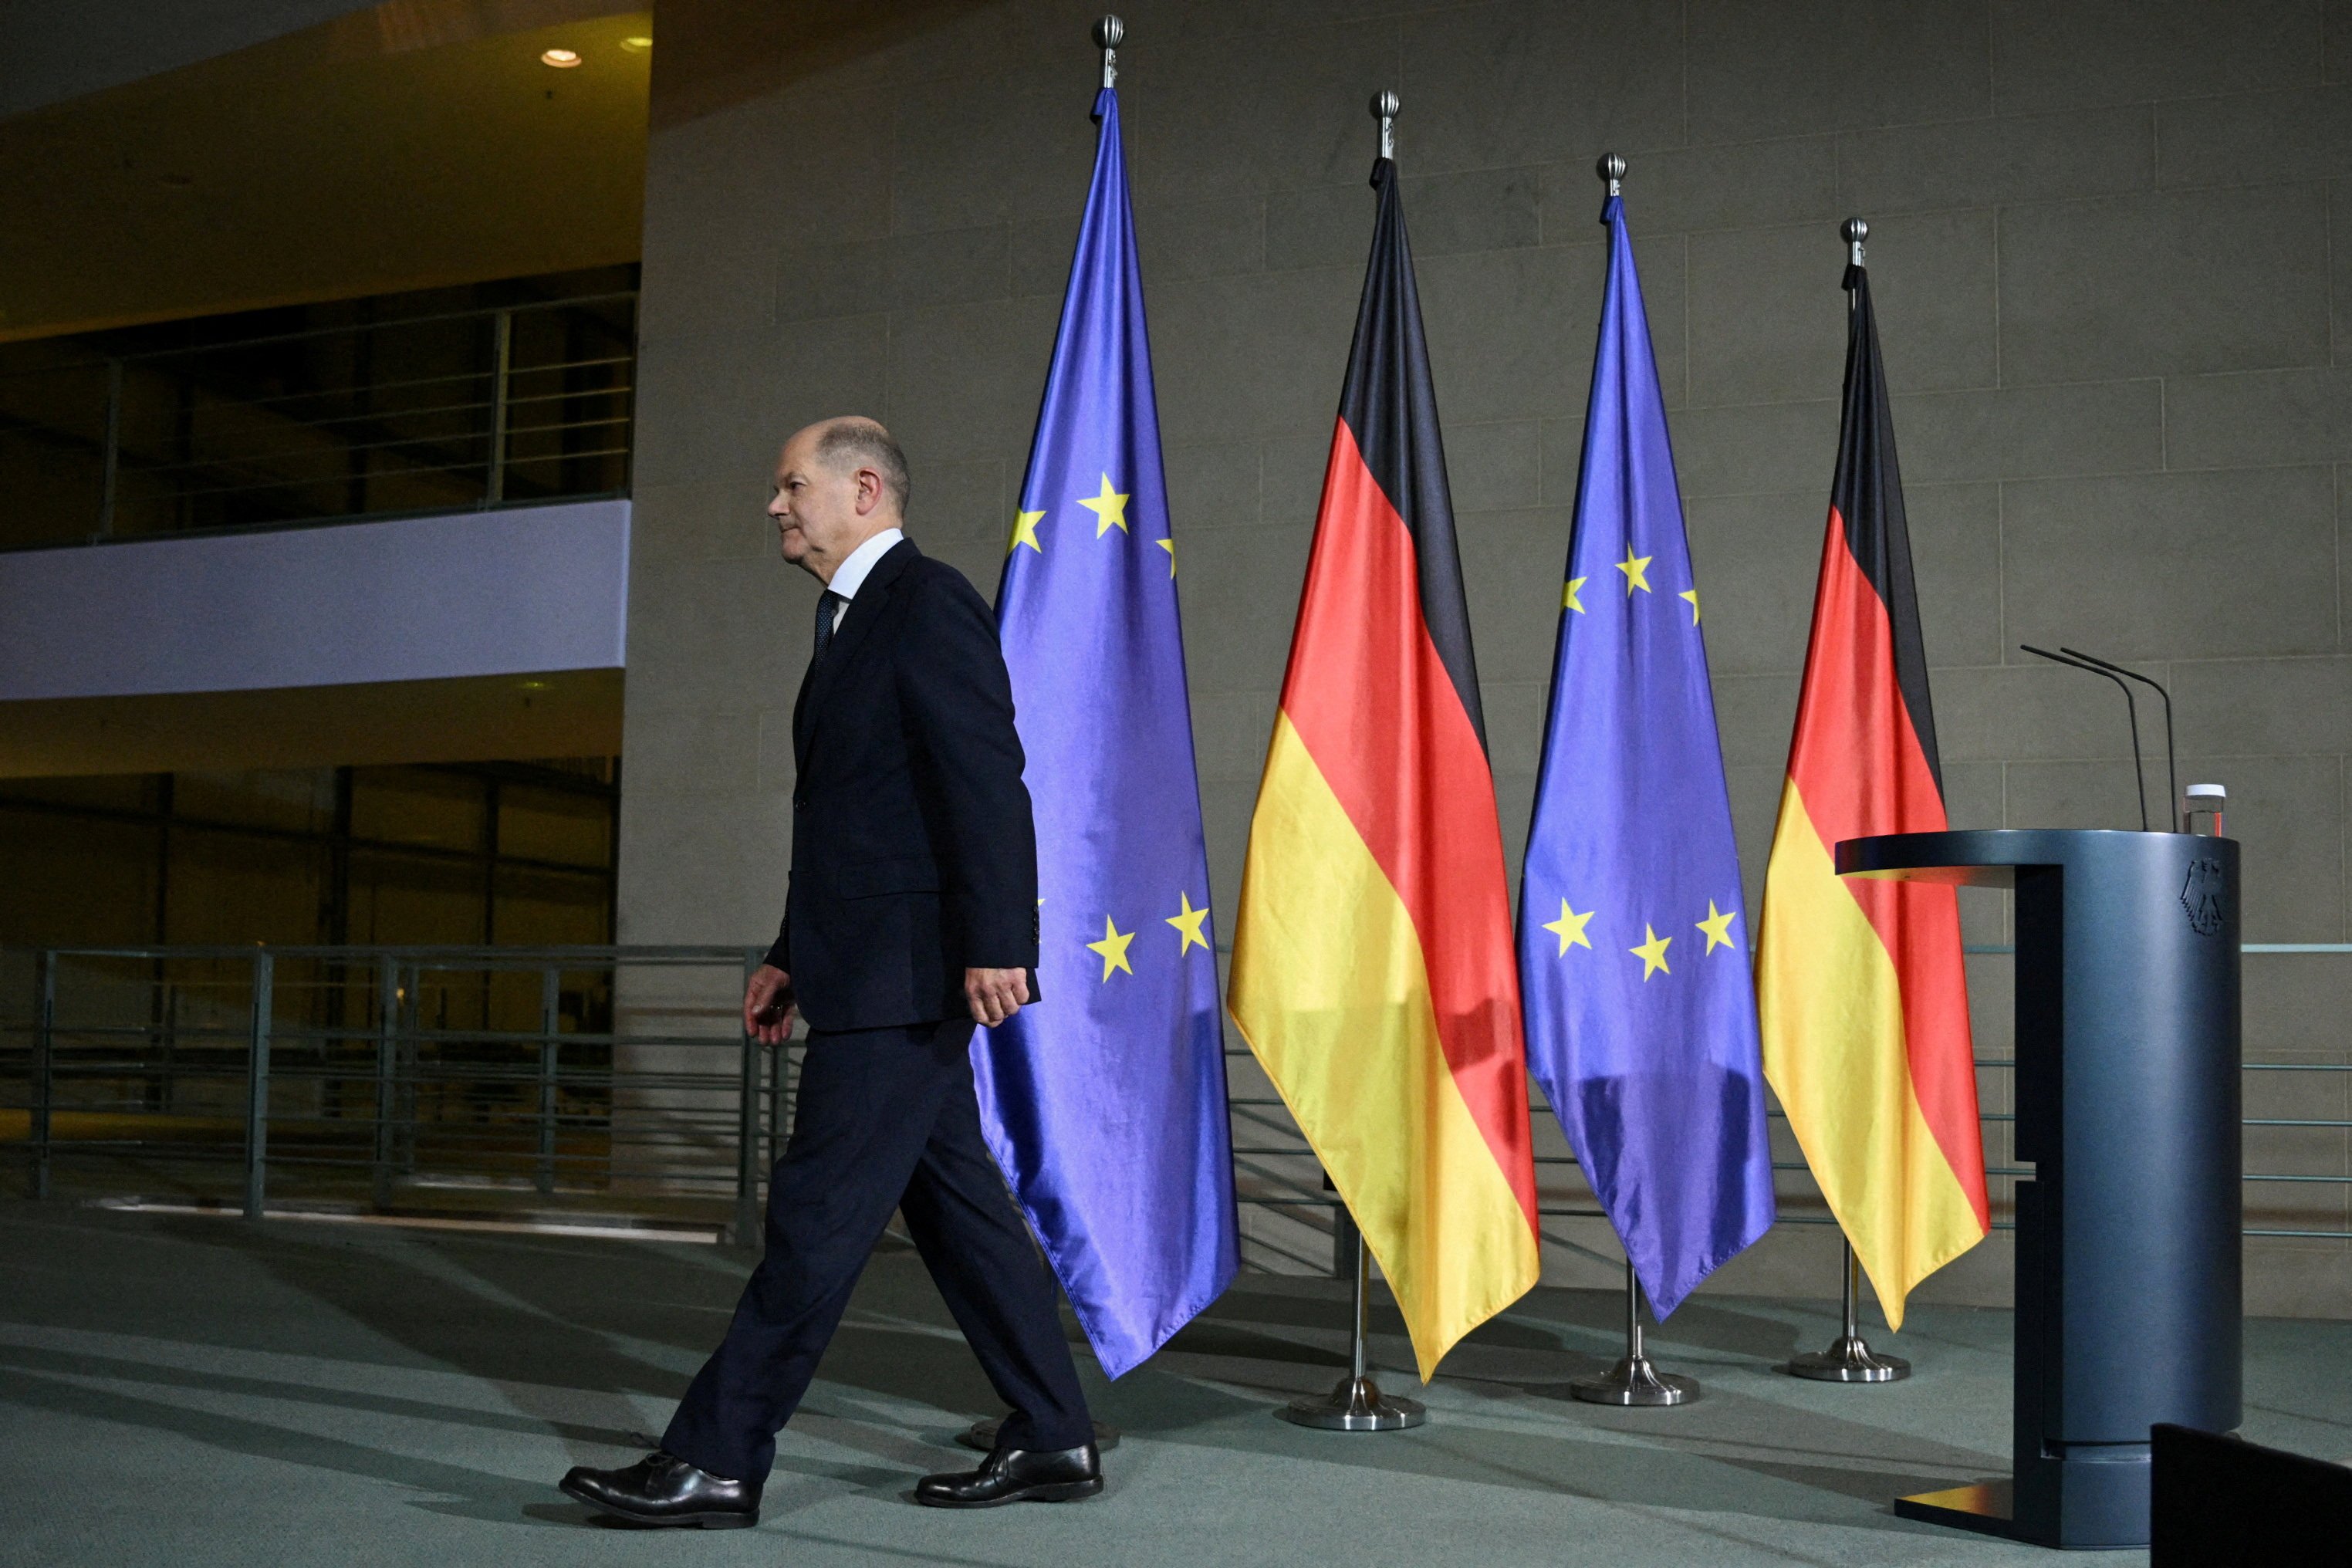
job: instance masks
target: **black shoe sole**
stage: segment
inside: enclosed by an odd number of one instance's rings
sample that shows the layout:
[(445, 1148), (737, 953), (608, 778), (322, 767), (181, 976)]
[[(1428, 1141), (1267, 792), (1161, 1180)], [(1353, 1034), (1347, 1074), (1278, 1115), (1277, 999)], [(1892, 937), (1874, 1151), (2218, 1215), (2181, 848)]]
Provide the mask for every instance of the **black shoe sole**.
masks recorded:
[(1103, 1490), (1104, 1482), (1099, 1477), (1079, 1481), (1041, 1484), (1019, 1489), (996, 1497), (974, 1500), (963, 1500), (927, 1496), (918, 1490), (915, 1500), (925, 1506), (951, 1509), (976, 1509), (998, 1507), (1023, 1501), (1058, 1502), (1079, 1500), (1097, 1495)]
[(758, 1522), (758, 1515), (724, 1512), (654, 1516), (633, 1511), (560, 1482), (558, 1489), (578, 1501), (608, 1516), (644, 1527), (696, 1527), (713, 1530), (754, 1528)]

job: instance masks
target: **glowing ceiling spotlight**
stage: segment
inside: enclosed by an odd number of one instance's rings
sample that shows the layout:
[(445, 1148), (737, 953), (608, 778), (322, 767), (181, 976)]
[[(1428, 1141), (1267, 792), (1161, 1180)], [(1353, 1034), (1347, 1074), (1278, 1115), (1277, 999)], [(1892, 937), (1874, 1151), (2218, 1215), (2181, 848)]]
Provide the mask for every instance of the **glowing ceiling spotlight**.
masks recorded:
[(543, 51), (540, 58), (543, 65), (555, 68), (565, 69), (575, 68), (582, 64), (582, 57), (577, 51), (568, 48), (553, 47)]

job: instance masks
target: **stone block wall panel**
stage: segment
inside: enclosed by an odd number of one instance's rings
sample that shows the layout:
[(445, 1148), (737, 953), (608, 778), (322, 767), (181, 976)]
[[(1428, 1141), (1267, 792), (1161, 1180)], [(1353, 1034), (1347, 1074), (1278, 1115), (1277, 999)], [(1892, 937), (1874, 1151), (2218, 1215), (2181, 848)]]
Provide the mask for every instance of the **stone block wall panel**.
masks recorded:
[[(2352, 292), (2352, 0), (1134, 0), (1119, 79), (1160, 395), (1216, 910), (1227, 924), (1303, 574), (1372, 219), (1370, 92), (1400, 90), (1399, 152), (1458, 516), (1507, 846), (1516, 871), (1533, 785), (1605, 261), (1594, 157), (1626, 154), (1625, 196), (1680, 468), (1751, 919), (1779, 798), (1834, 457), (1846, 315), (1837, 220), (1866, 216), (1952, 819), (1961, 826), (2136, 823), (2121, 700), (2112, 685), (2033, 660), (2017, 644), (2065, 642), (2139, 664), (2175, 687), (2182, 773), (2227, 783), (2247, 857), (2248, 935), (2284, 942), (2347, 938), (2352, 660), (2343, 629), (2342, 500), (2352, 462), (2352, 353), (2336, 343)], [(814, 586), (779, 563), (761, 509), (778, 438), (811, 417), (860, 409), (893, 425), (915, 465), (915, 536), (994, 591), (1093, 152), (1091, 8), (1052, 0), (930, 0), (832, 36), (728, 0), (664, 0), (649, 162), (620, 903), (625, 941), (763, 942), (781, 901), (791, 776), (789, 711), (807, 649)], [(2342, 1060), (2351, 958), (2250, 959), (2247, 1051)], [(2267, 1310), (2345, 1310), (2352, 1253), (2338, 1243), (2251, 1244), (2250, 1300)], [(1736, 1271), (1740, 1287), (1827, 1294), (1834, 1256), (1826, 1231), (1788, 1226)], [(1980, 1055), (2008, 1051), (2008, 959), (1970, 959)], [(1930, 1298), (2005, 1300), (2006, 1236), (1929, 1284)], [(1605, 1226), (1559, 1221), (1554, 1271), (1611, 1279)], [(2345, 1139), (2282, 1132), (2264, 1153), (2340, 1173)], [(2006, 900), (1971, 891), (1962, 905), (1969, 942), (2006, 942)], [(2142, 709), (2152, 812), (2166, 808), (2154, 704)], [(2345, 1191), (2290, 1194), (2294, 1215), (2340, 1213)], [(2294, 1078), (2331, 1106), (2352, 1074)]]

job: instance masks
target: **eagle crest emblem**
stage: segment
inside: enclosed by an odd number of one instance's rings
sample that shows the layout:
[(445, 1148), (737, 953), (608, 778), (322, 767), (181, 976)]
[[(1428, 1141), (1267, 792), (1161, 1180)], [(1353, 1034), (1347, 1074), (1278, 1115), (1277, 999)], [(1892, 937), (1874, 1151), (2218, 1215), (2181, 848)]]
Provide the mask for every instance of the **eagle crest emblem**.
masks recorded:
[(2192, 931), (2202, 936), (2216, 936), (2223, 927), (2222, 894), (2224, 882), (2221, 864), (2214, 859), (2201, 858), (2190, 861), (2180, 898)]

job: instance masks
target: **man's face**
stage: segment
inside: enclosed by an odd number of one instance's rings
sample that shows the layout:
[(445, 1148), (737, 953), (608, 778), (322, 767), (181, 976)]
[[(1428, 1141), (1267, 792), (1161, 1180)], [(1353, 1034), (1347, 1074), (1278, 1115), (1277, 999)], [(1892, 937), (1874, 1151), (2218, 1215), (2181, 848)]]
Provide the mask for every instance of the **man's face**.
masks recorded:
[(776, 520), (782, 558), (829, 583), (835, 570), (861, 542), (878, 530), (882, 489), (878, 476), (866, 468), (837, 469), (816, 457), (817, 430), (800, 431), (785, 444), (774, 475), (775, 492), (766, 510)]

